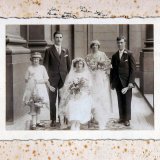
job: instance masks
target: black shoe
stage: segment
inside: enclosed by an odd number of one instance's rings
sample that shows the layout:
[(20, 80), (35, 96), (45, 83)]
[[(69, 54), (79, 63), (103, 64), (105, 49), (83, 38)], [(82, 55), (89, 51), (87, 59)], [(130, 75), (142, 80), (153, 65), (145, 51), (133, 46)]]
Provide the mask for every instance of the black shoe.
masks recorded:
[(31, 130), (36, 130), (36, 125), (32, 125), (31, 128)]
[(130, 126), (130, 122), (129, 121), (125, 121), (124, 124), (126, 126)]
[(119, 118), (118, 123), (122, 124), (120, 123), (124, 123), (124, 120), (120, 119)]
[(56, 127), (56, 121), (52, 121), (50, 125), (50, 127)]
[(44, 127), (46, 126), (42, 123), (37, 123), (36, 126), (39, 127)]

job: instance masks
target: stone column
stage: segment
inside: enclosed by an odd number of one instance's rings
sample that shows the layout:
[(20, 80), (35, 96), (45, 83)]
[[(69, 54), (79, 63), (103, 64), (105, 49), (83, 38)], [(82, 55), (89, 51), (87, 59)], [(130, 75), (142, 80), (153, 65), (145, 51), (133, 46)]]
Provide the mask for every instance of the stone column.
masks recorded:
[(74, 25), (74, 57), (80, 57), (85, 58), (87, 54), (88, 50), (88, 35), (87, 33), (88, 29), (87, 25)]
[(140, 52), (142, 49), (143, 47), (144, 49), (144, 42), (146, 39), (146, 25), (141, 25), (137, 24), (131, 25), (133, 24), (129, 25), (129, 48), (133, 53), (134, 57), (136, 61), (136, 77), (139, 78), (140, 76), (140, 61), (139, 63)]
[(153, 25), (146, 25), (146, 37), (145, 46), (140, 53), (140, 74), (141, 72), (140, 79), (140, 89), (143, 94), (153, 94), (154, 92), (154, 69), (153, 52), (153, 41), (154, 43), (153, 36)]
[(126, 48), (129, 49), (130, 49), (130, 25), (125, 24), (124, 26), (124, 24), (120, 24), (119, 27), (119, 36), (123, 36), (122, 35), (126, 37), (127, 42), (126, 43)]
[(25, 86), (24, 76), (27, 68), (30, 63), (30, 49), (26, 48), (27, 41), (23, 38), (21, 36), (21, 27), (19, 26), (7, 26), (6, 29), (6, 78), (6, 119), (8, 122), (12, 122), (22, 116), (28, 112), (28, 108), (25, 108), (22, 102), (23, 94)]
[(28, 42), (28, 46), (31, 50), (33, 52), (37, 51), (43, 53), (44, 53), (48, 45), (49, 46), (53, 44), (52, 39), (52, 26), (50, 25), (28, 25), (27, 28), (27, 34), (28, 32), (27, 38)]
[(74, 39), (75, 41), (74, 37), (75, 39), (74, 34), (74, 25), (59, 25), (59, 31), (62, 32), (63, 36), (63, 39), (62, 46), (68, 49), (70, 53), (71, 58), (73, 59), (74, 58), (74, 54), (77, 54), (75, 53), (74, 52)]
[(88, 38), (87, 36), (88, 49), (88, 53), (90, 53), (90, 42), (93, 40), (99, 40), (101, 44), (100, 48), (100, 52), (101, 51), (105, 52), (108, 57), (111, 58), (113, 54), (117, 51), (117, 44), (116, 39), (118, 35), (119, 37), (119, 25), (88, 25), (87, 28)]

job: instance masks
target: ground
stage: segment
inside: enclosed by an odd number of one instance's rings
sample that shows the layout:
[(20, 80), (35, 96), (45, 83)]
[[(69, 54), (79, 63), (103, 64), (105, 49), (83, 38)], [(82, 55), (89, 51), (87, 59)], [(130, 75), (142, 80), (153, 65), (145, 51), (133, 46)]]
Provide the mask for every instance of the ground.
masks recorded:
[[(154, 114), (153, 112), (146, 101), (137, 88), (136, 86), (133, 90), (132, 105), (132, 116), (131, 125), (130, 127), (126, 127), (123, 125), (114, 122), (119, 119), (117, 118), (119, 117), (118, 112), (117, 96), (115, 90), (112, 91), (112, 96), (113, 110), (114, 112), (109, 121), (106, 125), (106, 129), (109, 130), (120, 130), (124, 129), (131, 130), (147, 130), (154, 129)], [(9, 130), (28, 130), (30, 129), (31, 119), (30, 115), (27, 114), (22, 117), (18, 119), (12, 124), (7, 124), (6, 129)], [(60, 130), (60, 127), (58, 123), (57, 122), (57, 126), (54, 128), (50, 127), (49, 112), (50, 111), (46, 108), (44, 108), (43, 110), (42, 108), (41, 121), (45, 123), (45, 127), (43, 128), (37, 128), (37, 130)], [(81, 129), (84, 130), (97, 130), (99, 125), (92, 123), (88, 126), (88, 124), (82, 125), (81, 124)], [(69, 129), (71, 129), (69, 127), (64, 130)]]

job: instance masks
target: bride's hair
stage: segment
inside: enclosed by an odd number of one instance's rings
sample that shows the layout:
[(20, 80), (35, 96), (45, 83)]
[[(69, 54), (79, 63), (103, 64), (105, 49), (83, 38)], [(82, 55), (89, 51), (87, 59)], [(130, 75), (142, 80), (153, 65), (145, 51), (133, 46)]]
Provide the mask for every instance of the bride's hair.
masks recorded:
[(75, 68), (77, 64), (77, 63), (82, 62), (83, 64), (83, 68), (85, 64), (83, 59), (81, 58), (76, 58), (78, 59), (74, 59), (73, 62), (73, 67)]

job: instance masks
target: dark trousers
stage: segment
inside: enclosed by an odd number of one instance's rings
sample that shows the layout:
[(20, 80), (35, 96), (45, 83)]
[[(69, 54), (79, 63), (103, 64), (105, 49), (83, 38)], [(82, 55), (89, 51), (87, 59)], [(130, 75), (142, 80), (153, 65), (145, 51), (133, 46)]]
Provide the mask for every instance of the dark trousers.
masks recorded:
[(120, 119), (126, 121), (131, 120), (131, 105), (132, 93), (132, 89), (130, 89), (125, 93), (127, 94), (122, 94), (121, 90), (124, 88), (121, 83), (119, 79), (119, 82), (116, 88), (117, 95), (118, 101), (119, 113)]
[[(51, 82), (51, 84), (54, 88), (55, 86), (55, 92), (53, 92), (49, 91), (50, 105), (50, 118), (52, 121), (56, 121), (56, 101), (58, 92), (61, 87), (62, 89), (63, 84), (64, 84), (60, 76), (58, 77), (55, 78), (57, 79), (53, 79), (55, 80)], [(58, 104), (60, 100), (60, 97), (58, 97)]]

